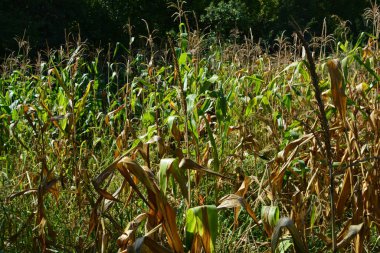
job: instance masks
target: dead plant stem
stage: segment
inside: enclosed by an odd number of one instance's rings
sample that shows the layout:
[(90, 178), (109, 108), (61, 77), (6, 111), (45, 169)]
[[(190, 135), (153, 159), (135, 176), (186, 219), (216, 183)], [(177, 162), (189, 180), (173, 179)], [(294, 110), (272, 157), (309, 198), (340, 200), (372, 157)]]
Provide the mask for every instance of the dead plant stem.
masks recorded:
[(331, 145), (331, 141), (329, 129), (329, 124), (326, 115), (323, 102), (321, 98), (321, 91), (319, 85), (319, 78), (316, 72), (316, 69), (312, 54), (309, 48), (309, 45), (302, 34), (300, 29), (297, 23), (293, 19), (292, 24), (295, 29), (297, 34), (303, 45), (306, 51), (307, 60), (309, 64), (307, 66), (311, 76), (313, 85), (315, 90), (315, 98), (316, 98), (319, 110), (318, 116), (320, 121), (323, 132), (323, 136), (325, 147), (325, 154), (327, 161), (329, 170), (330, 184), (330, 197), (331, 219), (332, 247), (333, 253), (337, 252), (336, 246), (335, 223), (335, 215), (334, 192), (334, 181), (332, 157)]

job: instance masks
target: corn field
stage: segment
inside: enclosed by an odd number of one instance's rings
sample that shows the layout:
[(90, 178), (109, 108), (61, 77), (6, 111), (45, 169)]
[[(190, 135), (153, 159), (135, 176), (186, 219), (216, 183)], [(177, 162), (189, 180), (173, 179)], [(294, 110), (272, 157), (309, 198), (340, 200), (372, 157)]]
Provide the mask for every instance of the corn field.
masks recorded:
[(165, 46), (158, 48), (154, 43), (154, 30), (146, 36), (147, 48), (137, 50), (131, 45), (117, 44), (114, 48), (94, 49), (79, 37), (70, 39), (61, 48), (42, 51), (35, 57), (29, 56), (30, 46), (26, 41), (19, 41), (19, 51), (9, 55), (1, 64), (0, 91), (0, 252), (318, 252), (380, 252), (380, 73), (378, 41), (373, 35), (364, 33), (355, 41), (338, 41), (327, 35), (306, 42), (301, 31), (294, 33), (292, 38), (278, 37), (275, 54), (248, 36), (242, 43), (221, 44), (210, 41), (208, 35), (192, 29), (185, 22), (180, 24), (178, 35), (167, 37)]

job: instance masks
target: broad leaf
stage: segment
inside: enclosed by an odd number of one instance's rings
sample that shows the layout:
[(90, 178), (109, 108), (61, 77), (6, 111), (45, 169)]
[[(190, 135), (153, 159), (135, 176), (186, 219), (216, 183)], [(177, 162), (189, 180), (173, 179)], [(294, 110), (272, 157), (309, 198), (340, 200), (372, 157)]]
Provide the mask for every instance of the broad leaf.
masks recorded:
[(186, 245), (188, 250), (191, 250), (191, 252), (197, 252), (203, 246), (206, 253), (210, 253), (215, 252), (215, 246), (218, 229), (217, 208), (213, 205), (206, 205), (204, 206), (200, 206), (188, 209), (186, 216)]
[(160, 189), (165, 195), (167, 188), (168, 178), (171, 174), (178, 183), (183, 196), (186, 199), (188, 195), (188, 191), (186, 185), (187, 179), (184, 170), (180, 170), (179, 167), (178, 159), (174, 158), (168, 158), (166, 159), (161, 159), (160, 163), (159, 178)]
[(335, 107), (336, 107), (343, 121), (344, 122), (345, 122), (346, 110), (346, 106), (347, 98), (345, 92), (344, 81), (340, 62), (338, 59), (328, 60), (327, 65), (330, 75), (331, 85), (332, 99)]
[(301, 236), (301, 235), (295, 226), (293, 221), (289, 218), (285, 217), (280, 219), (276, 225), (276, 226), (272, 235), (271, 242), (271, 252), (274, 253), (277, 247), (280, 237), (280, 233), (282, 228), (285, 227), (288, 229), (292, 236), (296, 252), (301, 253), (308, 252), (307, 248)]

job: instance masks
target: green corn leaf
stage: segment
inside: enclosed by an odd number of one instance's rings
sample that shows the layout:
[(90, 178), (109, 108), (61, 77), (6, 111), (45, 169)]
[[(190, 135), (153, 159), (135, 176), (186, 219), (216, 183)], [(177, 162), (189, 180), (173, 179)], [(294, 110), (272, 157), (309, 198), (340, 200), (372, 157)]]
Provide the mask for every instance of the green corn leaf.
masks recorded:
[(215, 247), (217, 235), (218, 227), (217, 209), (215, 205), (205, 205), (188, 209), (186, 216), (186, 246), (188, 250), (192, 249), (192, 252), (197, 252), (203, 247), (206, 253), (211, 253), (215, 252)]
[(80, 100), (78, 102), (75, 107), (76, 109), (76, 117), (78, 117), (83, 109), (86, 103), (86, 101), (90, 91), (92, 83), (92, 81), (88, 83), (86, 90), (84, 94)]
[(171, 174), (178, 183), (182, 194), (186, 199), (188, 195), (188, 191), (186, 185), (187, 180), (183, 170), (179, 170), (179, 163), (177, 158), (167, 158), (165, 159), (161, 159), (159, 167), (159, 181), (160, 189), (164, 194), (166, 193), (169, 176), (170, 176)]

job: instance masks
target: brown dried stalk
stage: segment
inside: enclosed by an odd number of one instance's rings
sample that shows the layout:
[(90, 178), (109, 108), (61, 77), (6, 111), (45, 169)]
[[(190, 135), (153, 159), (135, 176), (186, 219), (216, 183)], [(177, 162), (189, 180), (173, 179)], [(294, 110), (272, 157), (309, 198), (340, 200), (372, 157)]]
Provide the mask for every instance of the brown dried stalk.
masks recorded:
[(331, 146), (331, 141), (329, 129), (329, 124), (326, 115), (323, 102), (321, 96), (321, 91), (319, 85), (319, 78), (316, 72), (316, 69), (312, 54), (309, 48), (309, 45), (305, 39), (298, 24), (293, 19), (291, 23), (294, 28), (296, 33), (305, 49), (308, 63), (310, 64), (307, 66), (311, 76), (313, 85), (315, 90), (315, 98), (316, 98), (319, 110), (318, 117), (320, 121), (323, 132), (323, 138), (325, 146), (325, 154), (327, 161), (329, 170), (330, 182), (330, 194), (331, 216), (332, 245), (332, 251), (335, 252), (337, 251), (336, 246), (335, 223), (335, 215), (334, 192), (334, 183), (333, 166)]

